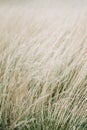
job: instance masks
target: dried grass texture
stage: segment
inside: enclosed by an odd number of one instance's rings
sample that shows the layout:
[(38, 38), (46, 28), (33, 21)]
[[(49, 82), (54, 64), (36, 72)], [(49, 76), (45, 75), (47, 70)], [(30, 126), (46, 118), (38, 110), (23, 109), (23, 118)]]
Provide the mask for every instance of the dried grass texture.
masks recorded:
[(49, 2), (47, 6), (45, 3), (42, 9), (42, 4), (38, 5), (38, 3), (33, 2), (33, 4), (21, 6), (13, 5), (2, 5), (0, 9), (0, 130), (87, 130), (87, 16), (87, 12), (86, 8), (72, 8), (66, 4), (66, 6), (59, 4), (50, 5)]

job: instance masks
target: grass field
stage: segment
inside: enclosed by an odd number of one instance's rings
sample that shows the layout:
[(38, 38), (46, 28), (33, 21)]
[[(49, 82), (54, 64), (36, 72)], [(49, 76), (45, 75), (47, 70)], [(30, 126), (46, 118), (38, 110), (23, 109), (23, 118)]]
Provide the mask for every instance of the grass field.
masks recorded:
[(83, 0), (82, 2), (78, 1), (59, 0), (41, 1), (43, 0), (22, 1), (14, 2), (10, 0), (10, 2), (6, 1), (0, 3), (0, 130), (87, 130), (87, 10), (86, 8), (87, 2)]

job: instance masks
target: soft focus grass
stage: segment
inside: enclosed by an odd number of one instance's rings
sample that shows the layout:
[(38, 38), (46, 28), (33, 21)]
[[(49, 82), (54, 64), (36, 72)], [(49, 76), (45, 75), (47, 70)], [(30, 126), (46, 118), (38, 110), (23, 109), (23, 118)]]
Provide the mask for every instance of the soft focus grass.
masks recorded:
[(87, 130), (87, 21), (87, 10), (82, 8), (79, 9), (68, 6), (68, 5), (64, 6), (64, 4), (57, 4), (59, 3), (53, 5), (48, 2), (48, 5), (41, 3), (40, 4), (34, 1), (34, 2), (24, 6), (22, 5), (1, 5), (0, 8), (0, 130)]

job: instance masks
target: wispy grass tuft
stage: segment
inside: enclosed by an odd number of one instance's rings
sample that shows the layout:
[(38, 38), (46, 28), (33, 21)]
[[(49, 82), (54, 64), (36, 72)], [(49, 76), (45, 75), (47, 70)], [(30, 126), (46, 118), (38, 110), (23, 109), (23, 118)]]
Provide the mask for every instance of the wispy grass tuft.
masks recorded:
[(80, 9), (74, 8), (68, 5), (61, 4), (55, 3), (52, 7), (52, 4), (48, 2), (47, 5), (43, 4), (43, 9), (41, 3), (33, 1), (34, 2), (30, 2), (30, 5), (11, 5), (6, 6), (6, 4), (2, 6), (0, 4), (0, 68), (0, 130), (87, 130), (87, 21), (87, 10), (80, 7)]

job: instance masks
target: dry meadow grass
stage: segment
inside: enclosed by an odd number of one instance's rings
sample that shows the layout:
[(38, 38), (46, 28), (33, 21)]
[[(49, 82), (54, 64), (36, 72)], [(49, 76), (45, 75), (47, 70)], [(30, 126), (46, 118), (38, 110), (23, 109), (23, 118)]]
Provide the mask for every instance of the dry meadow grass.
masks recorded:
[(53, 3), (47, 2), (46, 3), (41, 1), (37, 2), (34, 1), (27, 4), (1, 4), (0, 7), (0, 130), (87, 130), (87, 9), (82, 4), (75, 7), (70, 5), (66, 1), (62, 3), (54, 2)]

